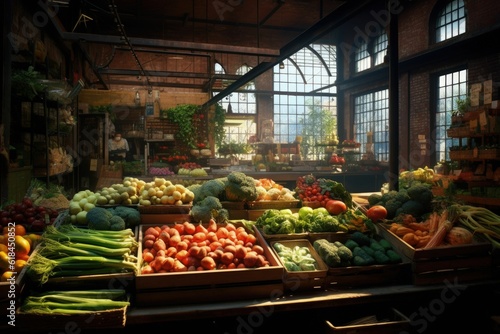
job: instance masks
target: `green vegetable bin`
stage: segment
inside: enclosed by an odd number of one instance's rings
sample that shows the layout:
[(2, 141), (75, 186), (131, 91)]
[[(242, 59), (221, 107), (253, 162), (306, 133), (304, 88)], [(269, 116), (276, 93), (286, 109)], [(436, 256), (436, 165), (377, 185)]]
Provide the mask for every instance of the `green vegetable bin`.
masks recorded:
[[(313, 289), (320, 290), (325, 289), (328, 267), (321, 258), (307, 239), (296, 239), (294, 240), (284, 240), (274, 241), (270, 244), (273, 251), (285, 269), (285, 273), (283, 277), (284, 288), (289, 291), (294, 291), (309, 290)], [(295, 248), (307, 249), (311, 257), (314, 258), (316, 270), (310, 270), (290, 271), (285, 265), (285, 260), (276, 249), (276, 244), (279, 244), (286, 248), (292, 250)]]

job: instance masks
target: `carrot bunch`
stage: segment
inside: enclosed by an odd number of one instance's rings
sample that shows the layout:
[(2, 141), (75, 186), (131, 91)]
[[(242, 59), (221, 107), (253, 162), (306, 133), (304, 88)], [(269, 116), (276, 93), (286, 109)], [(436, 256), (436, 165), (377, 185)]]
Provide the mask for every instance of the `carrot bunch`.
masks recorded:
[(151, 227), (146, 229), (142, 242), (143, 249), (142, 254), (143, 261), (141, 269), (141, 274), (211, 270), (220, 269), (251, 268), (269, 266), (269, 262), (265, 256), (263, 247), (258, 245), (256, 236), (241, 226), (237, 227), (229, 222), (220, 226), (212, 219), (206, 227), (201, 223), (196, 225), (187, 221), (183, 223)]
[(426, 222), (419, 223), (417, 222), (411, 222), (399, 223), (393, 222), (390, 226), (389, 230), (402, 239), (411, 246), (417, 248), (421, 248), (425, 247), (431, 238), (429, 230), (429, 224)]
[[(400, 223), (393, 222), (390, 226), (389, 230), (398, 236), (411, 246), (418, 248), (432, 248), (448, 244), (460, 244), (472, 242), (472, 234), (468, 233), (459, 227), (454, 227), (455, 216), (455, 212), (448, 210), (444, 210), (440, 213), (432, 212), (426, 220), (422, 222), (418, 222), (411, 216), (404, 217)], [(463, 241), (457, 240), (457, 232), (463, 237)]]

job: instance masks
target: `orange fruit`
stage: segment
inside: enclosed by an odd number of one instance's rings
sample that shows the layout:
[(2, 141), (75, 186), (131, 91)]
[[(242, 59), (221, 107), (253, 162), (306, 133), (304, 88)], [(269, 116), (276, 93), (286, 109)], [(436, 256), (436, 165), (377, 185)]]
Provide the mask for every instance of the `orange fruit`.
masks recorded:
[(25, 260), (19, 259), (15, 261), (15, 270), (13, 270), (19, 274), (28, 261)]
[(23, 226), (25, 225), (17, 224), (15, 226), (15, 235), (23, 236), (26, 235), (26, 231), (27, 232), (25, 227)]
[(28, 255), (31, 249), (31, 245), (29, 241), (27, 240), (22, 236), (16, 235), (15, 238), (15, 250), (16, 254), (23, 255)]
[(4, 244), (0, 243), (0, 252), (3, 252), (8, 253), (8, 247)]
[(0, 282), (6, 282), (7, 280), (8, 279), (12, 277), (13, 276), (13, 272), (11, 271), (5, 271), (0, 278)]

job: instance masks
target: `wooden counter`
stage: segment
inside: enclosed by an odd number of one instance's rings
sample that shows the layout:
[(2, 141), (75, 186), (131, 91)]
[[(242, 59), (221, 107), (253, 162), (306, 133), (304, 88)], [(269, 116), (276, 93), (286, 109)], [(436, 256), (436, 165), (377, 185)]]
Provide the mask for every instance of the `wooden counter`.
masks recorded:
[[(490, 314), (497, 312), (498, 306), (490, 312), (485, 310), (486, 305), (498, 297), (500, 281), (486, 281), (474, 283), (461, 284), (457, 282), (443, 282), (443, 284), (428, 286), (401, 285), (340, 290), (332, 290), (305, 292), (280, 296), (279, 292), (267, 299), (262, 299), (189, 305), (181, 305), (145, 308), (130, 308), (127, 317), (127, 327), (140, 328), (145, 325), (158, 323), (177, 322), (195, 323), (199, 321), (207, 320), (214, 321), (220, 318), (234, 318), (251, 322), (256, 315), (268, 312), (266, 322), (299, 313), (303, 321), (311, 321), (315, 319), (328, 316), (342, 310), (358, 310), (369, 307), (374, 310), (381, 307), (392, 307), (404, 310), (409, 318), (411, 312), (423, 317), (422, 313), (424, 309), (431, 313), (436, 312), (445, 323), (444, 308), (448, 308), (447, 318), (453, 316), (457, 325), (477, 321), (484, 321), (477, 324), (478, 328), (482, 326), (489, 326), (488, 321)], [(469, 317), (460, 318), (460, 314), (452, 310), (463, 310)], [(477, 319), (484, 314), (485, 319)], [(452, 328), (456, 324), (446, 324)], [(482, 312), (478, 316), (475, 312)], [(310, 314), (317, 315), (310, 318)], [(283, 328), (287, 328), (283, 322)]]

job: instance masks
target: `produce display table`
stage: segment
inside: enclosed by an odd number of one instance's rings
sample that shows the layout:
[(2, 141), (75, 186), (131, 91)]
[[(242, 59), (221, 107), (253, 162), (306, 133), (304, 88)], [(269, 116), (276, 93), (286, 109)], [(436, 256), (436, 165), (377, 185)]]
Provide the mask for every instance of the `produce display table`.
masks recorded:
[[(253, 172), (245, 171), (244, 173), (249, 176), (253, 177), (257, 179), (264, 178), (270, 178), (274, 181), (290, 189), (294, 189), (295, 188), (298, 177), (311, 174), (317, 178), (321, 178), (330, 179), (342, 183), (346, 189), (348, 191), (352, 193), (373, 192), (379, 192), (383, 184), (387, 182), (386, 171), (380, 170), (381, 171), (365, 172), (346, 172), (336, 173), (329, 171), (297, 171), (275, 172)], [(230, 172), (228, 170), (222, 170), (218, 171), (213, 171), (213, 177), (219, 177)]]

